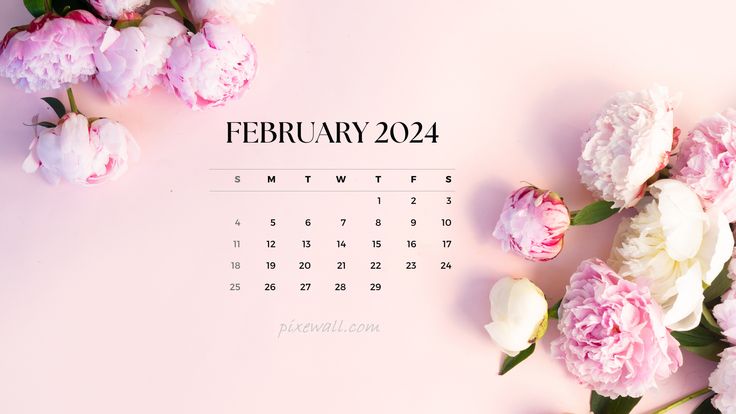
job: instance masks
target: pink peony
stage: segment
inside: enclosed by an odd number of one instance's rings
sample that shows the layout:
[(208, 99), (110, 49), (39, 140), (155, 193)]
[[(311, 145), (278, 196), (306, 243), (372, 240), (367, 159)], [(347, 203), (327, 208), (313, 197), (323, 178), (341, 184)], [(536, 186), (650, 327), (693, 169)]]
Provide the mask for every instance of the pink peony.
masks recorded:
[(700, 197), (706, 209), (716, 208), (725, 213), (730, 223), (736, 221), (736, 156), (736, 110), (728, 109), (722, 113), (717, 114), (700, 122), (684, 141), (676, 158), (672, 171), (673, 178), (682, 181), (692, 188)]
[(538, 261), (547, 261), (556, 257), (560, 252), (563, 246), (564, 235), (570, 224), (569, 212), (562, 199), (556, 193), (531, 186), (526, 186), (517, 190), (508, 197), (504, 205), (502, 213), (493, 233), (494, 237), (501, 241), (504, 251), (513, 250), (529, 260)]
[(150, 0), (88, 0), (91, 5), (104, 17), (108, 17), (114, 19), (119, 19), (125, 15), (126, 13), (133, 12), (142, 7), (150, 4)]
[(138, 27), (129, 27), (119, 30), (111, 27), (107, 30), (95, 60), (98, 68), (96, 79), (101, 88), (111, 101), (118, 102), (126, 100), (129, 96), (138, 95), (148, 91), (157, 85), (162, 83), (164, 65), (171, 53), (170, 43), (172, 39), (187, 32), (186, 28), (179, 22), (167, 16), (158, 14), (151, 14), (142, 19)]
[(722, 298), (722, 302), (713, 308), (713, 316), (715, 316), (719, 326), (722, 330), (725, 337), (732, 345), (736, 345), (736, 290), (730, 289)]
[(81, 10), (75, 10), (62, 17), (49, 13), (34, 20), (27, 28), (12, 30), (7, 34), (0, 48), (0, 76), (8, 78), (11, 82), (27, 92), (35, 92), (43, 90), (52, 90), (85, 81), (96, 72), (93, 55), (98, 37), (105, 31), (105, 25), (88, 12)]
[(565, 361), (567, 368), (580, 382), (603, 396), (614, 398), (621, 396), (640, 397), (647, 391), (656, 387), (656, 382), (668, 377), (682, 365), (682, 356), (678, 343), (664, 326), (662, 309), (653, 300), (648, 290), (622, 278), (599, 259), (583, 261), (571, 279), (559, 311), (560, 317), (558, 327), (562, 336), (552, 343), (553, 356)]
[(199, 109), (223, 105), (233, 99), (240, 97), (248, 87), (256, 72), (256, 56), (254, 48), (236, 26), (221, 19), (205, 20), (200, 31), (195, 34), (188, 33), (174, 39), (172, 43), (172, 52), (165, 66), (165, 83), (188, 105), (194, 109)]
[(585, 185), (598, 197), (604, 200), (613, 202), (615, 208), (633, 206), (640, 200), (645, 191), (647, 180), (667, 165), (670, 152), (675, 145), (673, 112), (677, 101), (668, 95), (668, 90), (664, 87), (654, 87), (645, 91), (620, 93), (608, 102), (582, 137), (583, 150), (579, 160), (578, 170)]
[(189, 6), (195, 21), (199, 22), (211, 16), (226, 16), (242, 27), (254, 20), (257, 13), (263, 5), (272, 3), (272, 0), (189, 0)]
[(63, 178), (69, 182), (84, 185), (94, 185), (118, 178), (127, 171), (129, 159), (134, 160), (138, 158), (140, 150), (135, 140), (126, 128), (118, 122), (103, 118), (90, 123), (85, 116), (74, 113), (67, 113), (55, 128), (45, 130), (32, 142), (29, 155), (22, 166), (27, 173), (34, 173), (40, 168), (42, 175), (51, 183), (55, 185)]
[(712, 400), (713, 406), (723, 414), (736, 414), (736, 347), (730, 347), (720, 354), (721, 359), (716, 370), (709, 376), (709, 384), (711, 389), (717, 394)]

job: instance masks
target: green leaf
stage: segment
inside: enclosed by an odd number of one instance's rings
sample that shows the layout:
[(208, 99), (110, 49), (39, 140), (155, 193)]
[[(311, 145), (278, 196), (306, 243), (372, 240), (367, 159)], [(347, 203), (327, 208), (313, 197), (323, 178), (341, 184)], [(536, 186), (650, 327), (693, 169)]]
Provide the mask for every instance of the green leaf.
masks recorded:
[(712, 398), (707, 398), (691, 413), (694, 414), (717, 414), (721, 413), (712, 405)]
[(705, 359), (716, 362), (720, 361), (719, 355), (728, 347), (726, 343), (721, 341), (721, 342), (709, 344), (710, 345), (696, 347), (690, 346), (682, 346), (682, 348), (690, 352), (700, 356)]
[(621, 210), (617, 208), (612, 208), (614, 202), (602, 201), (597, 201), (589, 205), (578, 211), (572, 213), (571, 222), (572, 225), (591, 225), (602, 221), (610, 217)]
[(732, 281), (728, 276), (728, 270), (730, 259), (724, 266), (723, 270), (719, 274), (710, 286), (707, 287), (704, 292), (705, 300), (704, 298), (704, 303), (709, 304), (715, 300), (719, 300), (722, 295), (731, 288)]
[(706, 328), (712, 332), (720, 336), (721, 334), (721, 330), (716, 319), (714, 317), (710, 309), (704, 304), (703, 307), (701, 319), (701, 324)]
[(186, 28), (191, 32), (193, 33), (197, 33), (197, 31), (195, 25), (187, 18), (183, 18), (183, 23)]
[(548, 318), (551, 319), (559, 319), (559, 309), (561, 305), (562, 300), (560, 300), (551, 307), (548, 311)]
[(35, 17), (41, 16), (47, 12), (47, 0), (22, 0), (27, 10)]
[(57, 126), (56, 124), (50, 122), (44, 121), (33, 124), (23, 124), (26, 126), (32, 127), (39, 126), (47, 128), (53, 128)]
[(52, 108), (59, 118), (63, 117), (67, 112), (67, 111), (63, 103), (59, 99), (52, 97), (46, 97), (41, 99), (48, 104)]
[(629, 414), (641, 399), (641, 397), (637, 398), (627, 397), (619, 397), (615, 399), (611, 399), (600, 395), (594, 391), (592, 391), (590, 401), (590, 410), (595, 414)]
[(87, 1), (83, 0), (51, 0), (52, 5), (54, 10), (61, 15), (64, 16), (70, 11), (75, 10), (85, 10), (91, 13), (97, 17), (100, 17), (98, 13)]
[(690, 331), (682, 332), (672, 332), (673, 337), (678, 341), (683, 349), (696, 354), (706, 359), (714, 361), (719, 361), (718, 355), (728, 346), (723, 340), (722, 336), (710, 330), (702, 324)]
[(513, 357), (506, 356), (499, 371), (499, 375), (503, 375), (507, 373), (516, 366), (532, 355), (536, 347), (536, 343), (533, 343), (526, 349), (522, 351), (517, 355)]

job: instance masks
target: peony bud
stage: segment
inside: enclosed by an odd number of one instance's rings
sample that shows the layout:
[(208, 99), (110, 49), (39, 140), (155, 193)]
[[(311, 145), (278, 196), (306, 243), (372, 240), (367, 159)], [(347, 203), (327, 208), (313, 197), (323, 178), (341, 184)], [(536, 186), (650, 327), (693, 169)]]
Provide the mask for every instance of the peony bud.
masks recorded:
[(533, 186), (526, 186), (517, 190), (509, 196), (504, 205), (502, 213), (493, 233), (494, 237), (501, 241), (504, 251), (513, 250), (529, 260), (542, 262), (555, 258), (560, 252), (563, 245), (564, 235), (570, 225), (570, 217), (568, 209), (559, 195), (551, 191), (539, 189)]
[(548, 318), (547, 303), (543, 293), (539, 288), (526, 278), (504, 278), (495, 283), (490, 293), (491, 314), (492, 322), (484, 326), (491, 337), (503, 350), (508, 356), (515, 356), (542, 337), (546, 333)]
[(98, 119), (91, 122), (86, 116), (75, 113), (67, 113), (55, 128), (46, 129), (32, 142), (29, 155), (23, 164), (24, 172), (33, 173), (40, 169), (43, 176), (52, 184), (57, 184), (63, 179), (71, 183), (89, 186), (99, 184), (109, 180), (115, 180), (127, 171), (129, 160), (137, 160), (140, 151), (138, 145), (129, 132), (122, 124), (105, 118)]

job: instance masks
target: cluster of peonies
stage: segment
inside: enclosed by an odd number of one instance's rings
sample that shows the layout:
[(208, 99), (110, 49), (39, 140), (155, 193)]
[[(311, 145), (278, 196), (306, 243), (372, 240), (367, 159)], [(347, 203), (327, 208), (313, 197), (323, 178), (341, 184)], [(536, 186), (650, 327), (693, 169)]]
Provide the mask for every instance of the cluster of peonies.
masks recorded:
[[(29, 93), (67, 88), (78, 83), (93, 80), (111, 101), (118, 103), (161, 86), (174, 93), (189, 107), (196, 110), (223, 105), (243, 95), (255, 76), (257, 65), (255, 48), (243, 33), (244, 25), (252, 20), (257, 10), (271, 0), (188, 0), (194, 22), (189, 21), (183, 9), (174, 1), (175, 9), (153, 7), (142, 13), (142, 8), (150, 4), (150, 0), (90, 0), (87, 8), (65, 9), (63, 15), (51, 8), (49, 2), (44, 2), (42, 12), (35, 11), (36, 18), (27, 25), (12, 28), (0, 43), (0, 76), (8, 79), (21, 89)], [(61, 142), (82, 142), (79, 116), (67, 116), (51, 131), (46, 131), (35, 139), (29, 160), (24, 165), (25, 171), (36, 171), (39, 165), (45, 176), (57, 183), (60, 177), (75, 183), (93, 184), (116, 176), (125, 171), (126, 162), (112, 151), (110, 157), (115, 160), (110, 170), (103, 172), (99, 164), (104, 155), (94, 156), (77, 154), (77, 161), (71, 162), (67, 151), (70, 147)], [(94, 135), (96, 130), (111, 121), (95, 121), (90, 124), (89, 142), (101, 142)], [(175, 10), (180, 14), (181, 22), (171, 16)], [(71, 140), (51, 137), (66, 137), (73, 135), (77, 138)], [(107, 152), (103, 145), (100, 154)]]
[(262, 1), (190, 0), (190, 8), (194, 10), (199, 29), (197, 33), (189, 32), (183, 24), (168, 15), (175, 9), (152, 8), (142, 15), (137, 12), (150, 1), (120, 0), (90, 0), (91, 4), (102, 19), (85, 10), (74, 10), (63, 16), (50, 12), (35, 19), (27, 26), (13, 29), (6, 36), (0, 49), (0, 76), (8, 78), (27, 93), (64, 87), (93, 78), (112, 101), (118, 102), (147, 91), (160, 84), (172, 91), (194, 110), (222, 105), (239, 96), (247, 89), (256, 72), (256, 56), (254, 48), (242, 32), (239, 24), (251, 18), (254, 10)]
[[(583, 135), (578, 169), (583, 183), (599, 200), (582, 210), (570, 212), (559, 194), (527, 185), (513, 192), (507, 200), (493, 234), (506, 250), (511, 250), (531, 261), (548, 261), (561, 252), (564, 237), (570, 226), (595, 223), (628, 208), (631, 213), (621, 220), (608, 260), (590, 259), (583, 262), (571, 277), (562, 301), (548, 312), (557, 319), (561, 336), (552, 343), (552, 352), (581, 383), (604, 398), (639, 397), (656, 388), (658, 382), (676, 372), (683, 362), (678, 335), (709, 324), (711, 310), (718, 324), (713, 346), (718, 349), (724, 336), (733, 347), (721, 352), (719, 366), (710, 379), (711, 390), (717, 394), (711, 402), (721, 413), (736, 413), (736, 285), (714, 307), (711, 298), (706, 305), (706, 290), (717, 280), (734, 274), (725, 270), (734, 252), (734, 235), (729, 224), (736, 222), (736, 110), (728, 110), (699, 122), (681, 143), (673, 115), (680, 97), (672, 97), (665, 87), (656, 86), (644, 91), (619, 93), (606, 104)], [(540, 290), (525, 278), (523, 283), (502, 278), (491, 292), (491, 323), (485, 328), (510, 358), (528, 357), (524, 352), (543, 335), (547, 325), (547, 303)]]

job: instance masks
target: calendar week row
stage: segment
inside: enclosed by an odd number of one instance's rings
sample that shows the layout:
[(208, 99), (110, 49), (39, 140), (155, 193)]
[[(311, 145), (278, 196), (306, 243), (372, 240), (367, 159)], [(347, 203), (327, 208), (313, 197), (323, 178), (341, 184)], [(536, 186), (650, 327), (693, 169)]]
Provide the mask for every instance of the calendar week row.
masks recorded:
[(211, 169), (211, 192), (285, 192), (380, 192), (384, 191), (399, 192), (441, 192), (452, 191), (455, 180), (452, 170), (277, 170), (237, 170)]
[[(363, 290), (371, 292), (381, 292), (384, 288), (384, 284), (376, 282), (361, 283), (353, 282), (344, 282), (338, 281), (330, 283), (313, 283), (308, 281), (302, 282), (273, 282), (267, 281), (257, 285), (259, 289), (267, 292), (286, 291), (292, 290), (293, 291), (304, 292), (330, 290), (337, 292), (342, 292)], [(239, 292), (246, 289), (253, 289), (250, 283), (236, 282), (232, 282), (225, 284), (228, 291), (235, 292)]]
[[(390, 261), (377, 259), (357, 262), (340, 260), (333, 262), (321, 262), (321, 264), (305, 259), (306, 260), (284, 262), (267, 260), (262, 263), (261, 269), (265, 269), (268, 272), (278, 271), (278, 273), (283, 273), (283, 271), (293, 271), (297, 273), (310, 273), (313, 271), (325, 271), (329, 270), (344, 271), (364, 271), (369, 270), (373, 272), (405, 270), (407, 271), (428, 270), (437, 270), (448, 271), (452, 270), (452, 263), (451, 259), (444, 259), (434, 262), (421, 262), (412, 259), (404, 260), (394, 260)], [(237, 260), (230, 262), (229, 268), (233, 271), (249, 270), (249, 272), (258, 270), (257, 262), (242, 262)]]
[[(234, 218), (233, 224), (236, 230), (242, 228), (250, 230), (259, 227), (277, 228), (284, 226), (290, 230), (295, 230), (300, 227), (304, 229), (332, 227), (336, 229), (346, 229), (359, 226), (365, 228), (366, 226), (379, 228), (387, 226), (395, 227), (401, 225), (411, 228), (429, 226), (448, 228), (453, 227), (453, 219), (450, 217), (427, 218), (423, 216), (421, 218), (372, 218), (374, 217), (360, 219), (356, 218), (346, 218), (342, 217), (334, 218), (322, 218), (318, 219), (308, 218), (277, 218), (253, 219), (248, 217), (238, 218)], [(451, 202), (450, 197), (447, 202)]]

